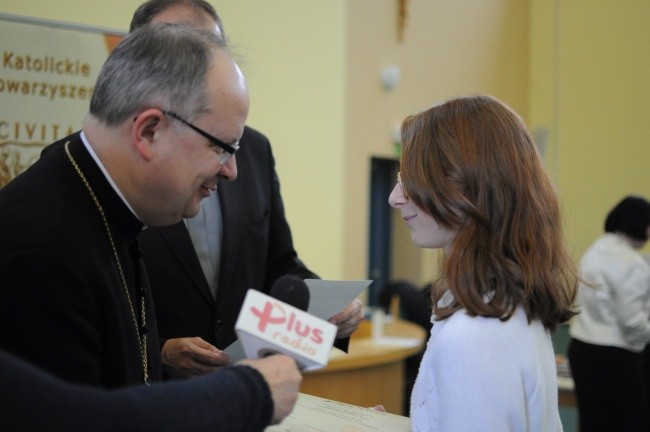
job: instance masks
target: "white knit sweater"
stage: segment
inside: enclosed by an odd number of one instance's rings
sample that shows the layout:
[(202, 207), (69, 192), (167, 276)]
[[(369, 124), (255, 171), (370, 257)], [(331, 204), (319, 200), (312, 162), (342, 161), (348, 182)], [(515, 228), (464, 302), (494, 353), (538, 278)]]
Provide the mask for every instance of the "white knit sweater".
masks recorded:
[(512, 318), (505, 322), (494, 318), (470, 317), (463, 311), (456, 312), (448, 319), (434, 323), (411, 398), (412, 432), (426, 432), (433, 431), (456, 432), (466, 431), (491, 432), (525, 431), (529, 432), (562, 431), (558, 408), (558, 393), (554, 353), (550, 335), (538, 320), (528, 324), (523, 308), (518, 308)]

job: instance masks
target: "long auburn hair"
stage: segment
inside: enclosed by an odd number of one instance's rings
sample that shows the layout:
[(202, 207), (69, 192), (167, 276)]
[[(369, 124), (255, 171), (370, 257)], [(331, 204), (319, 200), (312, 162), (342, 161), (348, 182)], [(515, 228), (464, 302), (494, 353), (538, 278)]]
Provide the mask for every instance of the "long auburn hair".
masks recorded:
[[(478, 95), (453, 99), (405, 119), (401, 130), (404, 147), (401, 163), (401, 178), (408, 197), (440, 224), (458, 232), (442, 259), (441, 277), (432, 284), (431, 293), (434, 314), (437, 320), (445, 319), (462, 308), (471, 316), (492, 317), (507, 321), (519, 305), (523, 306), (529, 322), (537, 318), (551, 331), (577, 313), (574, 307), (578, 281), (575, 265), (564, 245), (559, 204), (554, 188), (524, 123), (514, 111), (493, 97)], [(441, 301), (448, 291), (453, 298)]]

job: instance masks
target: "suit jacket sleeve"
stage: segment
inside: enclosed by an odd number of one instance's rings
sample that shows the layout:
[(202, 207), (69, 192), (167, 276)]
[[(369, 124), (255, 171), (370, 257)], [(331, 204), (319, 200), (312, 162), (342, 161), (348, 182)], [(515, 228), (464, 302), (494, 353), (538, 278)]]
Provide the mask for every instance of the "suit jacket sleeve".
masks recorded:
[(263, 378), (255, 369), (245, 366), (228, 367), (217, 373), (197, 379), (147, 386), (142, 385), (116, 391), (106, 391), (69, 384), (0, 350), (0, 380), (4, 390), (0, 393), (0, 430), (103, 431), (141, 431), (145, 430), (168, 431), (203, 431), (208, 430), (240, 432), (262, 430), (269, 424), (273, 410), (273, 404), (268, 387)]

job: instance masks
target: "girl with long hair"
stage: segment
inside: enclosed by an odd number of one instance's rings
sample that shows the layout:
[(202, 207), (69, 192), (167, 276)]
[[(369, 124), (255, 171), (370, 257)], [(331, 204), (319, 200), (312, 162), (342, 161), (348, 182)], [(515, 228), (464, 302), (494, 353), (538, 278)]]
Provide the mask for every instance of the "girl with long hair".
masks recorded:
[(492, 97), (480, 95), (453, 99), (407, 118), (401, 128), (403, 149), (397, 183), (389, 198), (390, 205), (399, 209), (417, 247), (444, 249), (440, 276), (432, 285), (431, 292), (433, 325), (412, 395), (411, 412), (412, 431), (560, 431), (556, 371), (551, 332), (577, 312), (573, 309), (577, 286), (575, 267), (564, 245), (558, 198), (540, 157), (523, 121), (513, 110)]

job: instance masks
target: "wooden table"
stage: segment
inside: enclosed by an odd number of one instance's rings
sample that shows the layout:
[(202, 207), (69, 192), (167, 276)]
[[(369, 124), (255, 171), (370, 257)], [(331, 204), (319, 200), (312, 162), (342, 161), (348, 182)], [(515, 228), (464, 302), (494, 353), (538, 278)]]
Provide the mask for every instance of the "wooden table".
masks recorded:
[(570, 378), (558, 378), (558, 382), (559, 394), (558, 393), (559, 406), (569, 408), (577, 408), (577, 402), (574, 387), (573, 380)]
[(424, 329), (412, 323), (401, 320), (394, 320), (385, 325), (383, 338), (375, 339), (370, 336), (370, 324), (365, 320), (350, 341), (348, 355), (337, 349), (332, 350), (327, 368), (304, 373), (300, 392), (355, 405), (368, 407), (380, 404), (384, 406), (388, 412), (403, 415), (404, 379), (404, 360), (422, 350), (427, 335)]
[(558, 370), (557, 382), (559, 391), (558, 398), (560, 407), (572, 408), (576, 408), (577, 404), (574, 386), (574, 382), (568, 371), (570, 370), (568, 359), (565, 354), (557, 354), (555, 357)]

